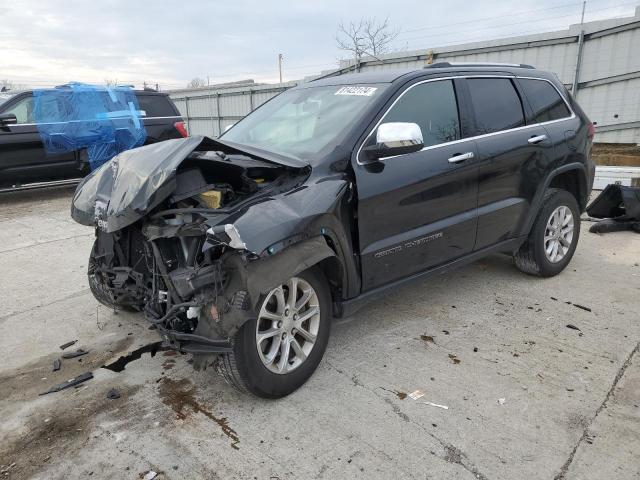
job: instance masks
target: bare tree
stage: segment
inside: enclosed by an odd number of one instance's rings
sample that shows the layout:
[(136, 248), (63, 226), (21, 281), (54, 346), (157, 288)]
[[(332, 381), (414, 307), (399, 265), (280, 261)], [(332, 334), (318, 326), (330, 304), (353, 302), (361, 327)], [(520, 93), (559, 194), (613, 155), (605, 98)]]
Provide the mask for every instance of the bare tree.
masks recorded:
[(338, 48), (352, 53), (355, 60), (355, 70), (359, 71), (361, 59), (363, 55), (369, 55), (379, 60), (378, 55), (386, 53), (390, 50), (391, 43), (396, 39), (399, 33), (399, 29), (392, 29), (390, 26), (388, 16), (384, 21), (380, 22), (375, 18), (371, 19), (361, 19), (357, 22), (351, 22), (346, 26), (342, 21), (338, 25), (338, 29), (336, 37), (336, 41)]
[(207, 84), (206, 80), (201, 78), (195, 77), (187, 84), (187, 88), (198, 88), (206, 86)]
[(25, 88), (23, 85), (17, 84), (14, 82), (7, 79), (0, 79), (0, 91), (4, 92), (7, 91), (13, 90), (17, 90)]

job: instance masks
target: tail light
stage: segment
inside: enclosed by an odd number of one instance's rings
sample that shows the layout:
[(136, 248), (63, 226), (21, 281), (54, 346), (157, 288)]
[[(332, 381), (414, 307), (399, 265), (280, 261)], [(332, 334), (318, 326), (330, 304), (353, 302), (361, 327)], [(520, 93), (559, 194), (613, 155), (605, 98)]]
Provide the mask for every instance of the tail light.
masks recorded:
[(185, 138), (189, 136), (188, 132), (185, 126), (185, 122), (184, 121), (174, 122), (174, 126), (179, 133)]
[(593, 142), (594, 137), (596, 129), (594, 124), (591, 122), (590, 122), (587, 127), (588, 137), (589, 141)]

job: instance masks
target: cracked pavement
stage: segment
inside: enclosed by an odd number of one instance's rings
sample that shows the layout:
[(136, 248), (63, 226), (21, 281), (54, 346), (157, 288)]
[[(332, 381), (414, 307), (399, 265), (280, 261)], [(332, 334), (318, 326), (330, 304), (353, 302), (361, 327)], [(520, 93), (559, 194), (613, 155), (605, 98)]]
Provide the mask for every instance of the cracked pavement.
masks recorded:
[[(152, 469), (160, 479), (304, 479), (309, 478), (510, 479), (639, 479), (640, 469), (640, 236), (629, 231), (595, 236), (584, 223), (576, 255), (565, 273), (544, 281), (517, 273), (506, 256), (493, 256), (456, 271), (406, 287), (373, 302), (352, 317), (335, 321), (325, 357), (307, 385), (280, 401), (266, 401), (235, 392), (211, 369), (194, 373), (188, 357), (167, 352), (144, 353), (118, 373), (100, 367), (159, 339), (139, 315), (113, 312), (97, 303), (89, 293), (85, 273), (93, 231), (70, 220), (69, 208), (73, 190), (55, 189), (0, 197), (0, 328), (4, 331), (0, 385), (0, 476), (13, 479), (136, 478)], [(58, 345), (74, 339), (90, 354), (62, 362), (61, 371), (52, 372), (52, 361), (62, 355)], [(49, 387), (90, 370), (95, 377), (76, 388), (39, 397)], [(420, 388), (425, 395), (414, 401), (407, 395)], [(108, 400), (107, 392), (115, 387), (122, 396)], [(590, 313), (572, 304), (590, 307)]]

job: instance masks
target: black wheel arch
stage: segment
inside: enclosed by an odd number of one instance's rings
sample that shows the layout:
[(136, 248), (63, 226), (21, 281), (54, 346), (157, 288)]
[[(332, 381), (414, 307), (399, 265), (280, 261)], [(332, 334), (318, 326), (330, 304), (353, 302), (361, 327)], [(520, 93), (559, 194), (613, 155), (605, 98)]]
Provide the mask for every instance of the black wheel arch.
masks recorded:
[(520, 233), (522, 235), (528, 235), (542, 206), (545, 193), (551, 188), (557, 188), (569, 191), (575, 196), (581, 212), (585, 211), (589, 195), (588, 177), (586, 167), (583, 163), (577, 162), (567, 164), (563, 165), (551, 171), (547, 176), (542, 184), (538, 188), (535, 194), (526, 220)]

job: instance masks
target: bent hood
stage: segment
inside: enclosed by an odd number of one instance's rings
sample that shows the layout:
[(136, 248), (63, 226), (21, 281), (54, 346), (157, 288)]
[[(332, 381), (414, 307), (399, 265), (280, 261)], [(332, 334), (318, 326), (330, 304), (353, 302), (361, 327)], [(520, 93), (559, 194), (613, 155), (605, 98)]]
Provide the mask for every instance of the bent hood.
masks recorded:
[[(77, 187), (71, 207), (71, 215), (74, 220), (83, 225), (96, 226), (108, 233), (119, 230), (137, 221), (169, 196), (176, 189), (176, 171), (180, 164), (194, 151), (212, 151), (239, 152), (236, 148), (203, 136), (194, 136), (185, 138), (169, 140), (126, 151), (116, 156), (86, 177)], [(272, 159), (265, 155), (265, 159), (288, 165), (282, 159)], [(302, 166), (292, 163), (288, 166)]]

